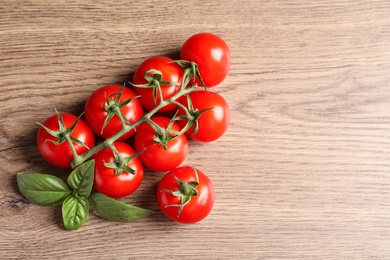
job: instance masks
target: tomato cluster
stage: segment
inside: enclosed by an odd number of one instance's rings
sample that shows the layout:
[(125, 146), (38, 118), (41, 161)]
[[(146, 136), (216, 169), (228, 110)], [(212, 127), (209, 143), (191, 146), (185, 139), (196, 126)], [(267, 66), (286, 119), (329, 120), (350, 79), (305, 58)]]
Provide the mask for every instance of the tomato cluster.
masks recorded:
[(113, 198), (120, 198), (132, 194), (141, 184), (144, 174), (144, 166), (153, 171), (166, 173), (159, 183), (157, 193), (157, 201), (161, 210), (167, 217), (182, 223), (195, 223), (207, 216), (211, 210), (215, 197), (213, 185), (209, 178), (199, 170), (189, 166), (181, 166), (185, 159), (189, 148), (189, 139), (201, 142), (212, 142), (221, 137), (228, 128), (230, 117), (230, 108), (223, 97), (209, 89), (222, 83), (230, 70), (230, 51), (224, 40), (212, 33), (200, 33), (192, 36), (182, 45), (179, 61), (163, 56), (157, 56), (146, 59), (138, 67), (129, 86), (108, 85), (95, 90), (86, 100), (83, 118), (65, 113), (58, 113), (45, 121), (38, 131), (37, 142), (39, 150), (45, 160), (59, 168), (72, 168), (89, 159), (95, 159), (94, 180), (94, 190)]

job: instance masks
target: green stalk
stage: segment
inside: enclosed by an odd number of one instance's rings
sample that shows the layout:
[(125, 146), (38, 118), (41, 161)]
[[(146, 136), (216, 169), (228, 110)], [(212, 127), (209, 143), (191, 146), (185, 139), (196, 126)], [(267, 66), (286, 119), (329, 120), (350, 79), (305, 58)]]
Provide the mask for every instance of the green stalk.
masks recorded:
[[(133, 123), (126, 122), (121, 118), (122, 125), (122, 129), (114, 135), (106, 139), (101, 143), (91, 149), (85, 153), (81, 155), (74, 154), (74, 159), (72, 163), (72, 168), (74, 168), (81, 164), (87, 160), (96, 153), (106, 147), (112, 147), (113, 144), (119, 137), (128, 132), (132, 129), (145, 122), (148, 120), (162, 108), (168, 105), (176, 103), (177, 99), (190, 93), (199, 90), (199, 86), (193, 86), (186, 88), (182, 87), (177, 93), (170, 98), (166, 100), (161, 101), (154, 109), (145, 114), (142, 118), (137, 121)], [(74, 148), (72, 142), (70, 142), (70, 145), (74, 151)]]

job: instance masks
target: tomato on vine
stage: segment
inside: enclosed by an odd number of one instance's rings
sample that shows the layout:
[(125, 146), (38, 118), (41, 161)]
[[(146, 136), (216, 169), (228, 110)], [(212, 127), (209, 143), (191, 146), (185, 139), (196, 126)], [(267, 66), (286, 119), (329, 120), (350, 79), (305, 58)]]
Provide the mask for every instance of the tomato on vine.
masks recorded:
[(96, 153), (92, 158), (95, 159), (94, 184), (94, 188), (99, 192), (113, 198), (118, 198), (130, 195), (131, 194), (136, 191), (142, 182), (144, 174), (143, 166), (136, 153), (131, 146), (123, 142), (117, 142), (119, 141), (113, 143), (115, 151), (108, 147), (105, 148)]
[(188, 111), (179, 106), (177, 117), (183, 117), (188, 116), (191, 118), (187, 120), (177, 120), (178, 124), (183, 128), (187, 126), (189, 121), (192, 125), (185, 133), (193, 139), (202, 142), (211, 142), (220, 138), (226, 131), (229, 125), (230, 119), (230, 109), (227, 103), (223, 97), (215, 92), (200, 90), (189, 94), (185, 97), (179, 98), (179, 103), (186, 107)]
[[(149, 215), (152, 211), (125, 204), (115, 199), (130, 195), (136, 191), (142, 183), (145, 167), (158, 172), (168, 172), (160, 181), (157, 188), (157, 201), (160, 209), (167, 217), (177, 222), (188, 224), (201, 221), (211, 212), (215, 199), (215, 191), (211, 180), (199, 170), (189, 166), (178, 167), (185, 161), (188, 150), (188, 136), (197, 141), (208, 142), (216, 140), (224, 134), (228, 127), (230, 118), (230, 109), (223, 97), (206, 89), (221, 83), (228, 74), (230, 67), (230, 51), (225, 42), (215, 34), (201, 33), (192, 36), (183, 44), (180, 54), (180, 60), (175, 61), (167, 57), (161, 56), (152, 57), (141, 63), (135, 72), (132, 84), (134, 91), (124, 86), (110, 85), (95, 90), (88, 98), (84, 108), (85, 122), (79, 117), (65, 113), (54, 115), (41, 124), (37, 134), (38, 148), (44, 159), (57, 167), (73, 169), (66, 181), (50, 174), (27, 174), (19, 172), (16, 177), (19, 190), (33, 204), (44, 206), (53, 206), (62, 205), (61, 210), (64, 227), (71, 230), (80, 228), (87, 220), (91, 206), (95, 213), (105, 220), (125, 222), (142, 218)], [(128, 144), (120, 141), (134, 136), (134, 149)], [(94, 147), (95, 141), (94, 133), (103, 138)], [(96, 192), (92, 192), (93, 186)]]
[(215, 192), (214, 187), (210, 179), (202, 172), (190, 166), (182, 166), (184, 167), (179, 167), (167, 173), (160, 181), (157, 188), (157, 201), (160, 209), (167, 217), (177, 222), (185, 224), (190, 224), (198, 222), (204, 219), (211, 212), (215, 199)]
[[(206, 87), (213, 87), (221, 83), (226, 77), (230, 69), (231, 56), (229, 48), (225, 41), (217, 35), (209, 33), (199, 33), (192, 36), (186, 40), (181, 49), (180, 55), (180, 59), (183, 60), (196, 63), (201, 77)], [(194, 84), (203, 85), (198, 76)]]
[(154, 171), (163, 172), (173, 169), (180, 165), (186, 159), (188, 148), (188, 142), (187, 137), (183, 134), (177, 135), (180, 131), (180, 126), (169, 118), (160, 116), (158, 117), (153, 117), (151, 120), (144, 123), (139, 127), (134, 139), (134, 143), (136, 151), (140, 152), (140, 158), (145, 166)]
[[(143, 106), (149, 111), (155, 108), (161, 101), (161, 96), (163, 100), (167, 100), (179, 91), (183, 75), (183, 69), (178, 64), (168, 57), (160, 56), (155, 56), (145, 60), (139, 65), (134, 74), (133, 79), (134, 90), (138, 96), (140, 94), (140, 100)], [(173, 111), (176, 108), (174, 104), (170, 104), (158, 110), (161, 112)]]
[[(123, 124), (131, 124), (142, 118), (143, 114), (143, 109), (141, 104), (135, 93), (131, 89), (117, 85), (108, 85), (95, 90), (88, 98), (85, 105), (85, 118), (87, 123), (96, 134), (103, 138), (108, 138), (119, 132), (122, 128)], [(130, 137), (135, 133), (135, 129), (131, 129), (131, 130), (119, 137), (117, 140), (124, 140)]]
[(87, 124), (80, 118), (74, 115), (67, 113), (59, 113), (48, 118), (40, 127), (37, 134), (37, 144), (39, 152), (46, 161), (55, 166), (61, 168), (72, 168), (71, 164), (74, 158), (72, 148), (69, 144), (69, 140), (73, 143), (74, 151), (78, 156), (86, 152), (94, 146), (95, 139), (93, 133)]

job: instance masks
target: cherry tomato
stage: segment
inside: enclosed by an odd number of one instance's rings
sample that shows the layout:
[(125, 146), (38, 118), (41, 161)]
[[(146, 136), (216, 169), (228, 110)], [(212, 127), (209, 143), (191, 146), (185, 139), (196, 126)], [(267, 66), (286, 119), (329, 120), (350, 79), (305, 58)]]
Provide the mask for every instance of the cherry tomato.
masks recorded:
[[(140, 158), (145, 166), (154, 171), (163, 172), (173, 169), (180, 165), (186, 158), (188, 150), (188, 142), (187, 137), (183, 134), (171, 140), (168, 140), (176, 135), (173, 133), (169, 133), (162, 137), (158, 135), (154, 129), (146, 122), (141, 125), (136, 133), (134, 141), (135, 148), (137, 152), (141, 152)], [(151, 120), (163, 130), (166, 131), (166, 130), (170, 124), (170, 119), (165, 117), (155, 117)], [(169, 130), (179, 132), (181, 127), (177, 123), (173, 122)]]
[[(103, 126), (106, 118), (110, 113), (123, 102), (135, 97), (136, 95), (130, 88), (124, 88), (117, 105), (113, 100), (117, 98), (123, 86), (115, 85), (108, 85), (98, 89), (91, 94), (85, 104), (85, 118), (88, 124), (95, 133), (103, 138), (108, 138), (114, 135), (123, 128), (119, 116), (115, 115), (111, 118), (107, 125)], [(133, 123), (140, 119), (143, 115), (143, 111), (142, 106), (137, 97), (130, 102), (124, 105), (120, 110), (121, 114), (131, 123)], [(135, 132), (134, 128), (116, 140), (123, 140), (131, 137)]]
[[(55, 166), (61, 168), (70, 168), (74, 157), (68, 141), (63, 139), (65, 133), (77, 120), (77, 123), (70, 133), (71, 137), (78, 140), (81, 143), (73, 142), (76, 153), (80, 155), (86, 152), (94, 146), (94, 134), (86, 123), (81, 119), (74, 115), (66, 113), (60, 113), (64, 127), (60, 131), (60, 123), (58, 115), (54, 115), (47, 119), (39, 129), (37, 135), (37, 144), (40, 153), (46, 161)], [(49, 133), (47, 129), (49, 129), (56, 132), (57, 137)], [(56, 144), (53, 142), (58, 142), (61, 137), (63, 142)]]
[[(142, 85), (150, 83), (145, 78), (145, 74), (152, 69), (160, 71), (162, 73), (160, 82), (159, 82), (161, 89), (163, 100), (167, 100), (172, 96), (179, 91), (182, 79), (183, 73), (183, 69), (175, 62), (171, 59), (167, 57), (161, 56), (157, 56), (149, 58), (142, 62), (136, 70), (133, 77), (133, 84), (138, 85)], [(134, 87), (134, 91), (141, 96), (140, 99), (143, 106), (149, 111), (155, 108), (156, 104), (160, 103), (160, 93), (158, 89), (156, 89), (156, 103), (154, 99), (153, 88), (148, 88)], [(173, 103), (160, 109), (159, 112), (164, 112), (171, 111), (177, 107)], [(149, 76), (153, 78), (155, 75), (150, 72)], [(167, 84), (169, 82), (172, 84)]]
[(215, 194), (214, 187), (210, 179), (205, 174), (198, 170), (189, 166), (182, 166), (184, 167), (179, 167), (167, 173), (160, 181), (157, 188), (157, 200), (160, 210), (169, 218), (180, 223), (189, 224), (198, 222), (204, 219), (211, 212), (215, 199)]
[[(218, 36), (210, 33), (200, 33), (192, 36), (186, 40), (181, 49), (180, 56), (181, 60), (184, 60), (197, 63), (200, 74), (206, 87), (213, 87), (221, 83), (226, 77), (230, 69), (230, 62), (231, 58), (230, 51), (225, 41)], [(201, 85), (199, 80), (195, 83)]]
[[(200, 91), (193, 92), (188, 95), (191, 101), (193, 108), (195, 111), (195, 117), (199, 116), (198, 121), (198, 130), (194, 134), (194, 124), (186, 133), (193, 139), (202, 142), (211, 142), (216, 140), (224, 134), (228, 127), (230, 119), (230, 109), (224, 98), (220, 95), (214, 92), (201, 90)], [(188, 99), (185, 97), (180, 97), (179, 102), (188, 108)], [(187, 124), (187, 120), (177, 120), (178, 124), (183, 128)], [(178, 116), (184, 115), (185, 113), (183, 109), (179, 107)], [(199, 112), (204, 110), (206, 111), (199, 115)]]
[[(125, 165), (135, 171), (134, 174), (116, 167), (118, 167), (118, 160), (116, 160), (114, 153), (110, 148), (104, 148), (95, 154), (92, 158), (95, 159), (94, 188), (99, 192), (113, 198), (118, 198), (130, 195), (137, 190), (142, 181), (144, 173), (143, 166), (138, 157), (135, 157)], [(123, 158), (127, 158), (131, 156), (134, 156), (135, 152), (131, 146), (123, 142), (113, 142), (116, 149)]]

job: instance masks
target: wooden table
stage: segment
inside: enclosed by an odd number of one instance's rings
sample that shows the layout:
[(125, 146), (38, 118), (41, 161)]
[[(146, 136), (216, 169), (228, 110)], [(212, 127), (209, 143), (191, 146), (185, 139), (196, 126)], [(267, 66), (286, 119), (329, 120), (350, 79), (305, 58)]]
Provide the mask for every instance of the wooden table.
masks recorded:
[[(390, 4), (388, 0), (360, 1), (345, 0), (323, 1), (230, 1), (119, 1), (2, 0), (0, 4), (0, 227), (0, 259), (281, 259), (390, 259)], [(40, 207), (27, 203), (18, 190), (15, 176), (18, 171), (49, 173), (64, 176), (69, 172), (49, 166), (40, 156), (36, 146), (37, 122), (43, 122), (55, 110), (80, 114), (87, 96), (102, 85), (127, 82), (141, 61), (153, 55), (177, 56), (183, 41), (201, 30), (219, 34), (230, 46), (232, 57), (231, 71), (224, 83), (212, 89), (225, 97), (232, 111), (230, 128), (222, 138), (213, 143), (202, 144), (191, 142), (189, 155), (185, 163), (199, 168), (211, 178), (216, 188), (216, 203), (210, 215), (203, 221), (194, 225), (179, 225), (167, 219), (159, 212), (155, 197), (155, 187), (163, 174), (147, 171), (143, 184), (135, 194), (121, 201), (149, 208), (158, 211), (147, 219), (124, 224), (107, 222), (92, 214), (85, 225), (77, 231), (68, 231), (63, 228), (60, 207)]]

